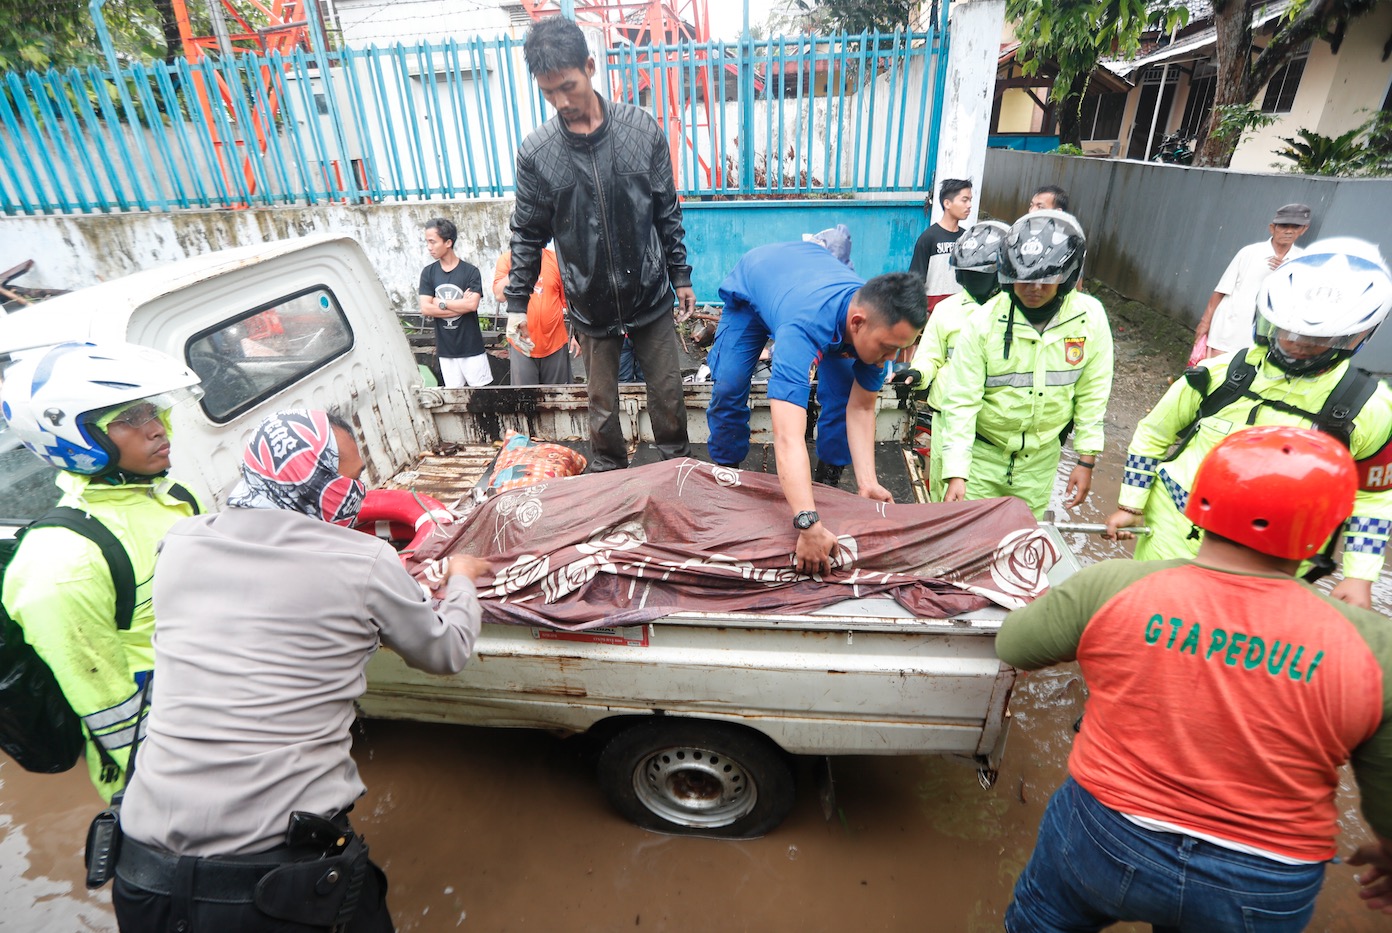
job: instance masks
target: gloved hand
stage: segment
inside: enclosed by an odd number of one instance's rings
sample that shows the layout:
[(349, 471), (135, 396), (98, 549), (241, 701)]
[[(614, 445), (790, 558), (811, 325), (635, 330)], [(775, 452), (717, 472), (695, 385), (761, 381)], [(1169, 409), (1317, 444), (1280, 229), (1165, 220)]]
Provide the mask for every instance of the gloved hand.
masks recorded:
[(898, 384), (914, 386), (920, 382), (922, 375), (918, 370), (912, 369), (903, 369), (893, 373), (888, 381), (892, 384)]
[(530, 338), (527, 326), (527, 314), (508, 313), (507, 319), (506, 335), (517, 347), (523, 353), (530, 354), (534, 348), (534, 343)]

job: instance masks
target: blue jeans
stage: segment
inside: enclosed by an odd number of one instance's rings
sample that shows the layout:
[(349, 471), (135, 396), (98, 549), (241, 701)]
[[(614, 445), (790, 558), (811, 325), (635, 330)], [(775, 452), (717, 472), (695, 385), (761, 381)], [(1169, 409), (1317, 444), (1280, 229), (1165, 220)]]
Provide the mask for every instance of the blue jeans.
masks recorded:
[[(708, 452), (714, 463), (738, 465), (748, 455), (750, 432), (749, 395), (753, 374), (770, 333), (756, 313), (727, 306), (722, 315), (713, 346), (707, 357), (713, 385), (707, 414), (709, 433)], [(851, 463), (846, 427), (846, 410), (854, 380), (853, 359), (838, 357), (824, 357), (817, 367), (816, 390), (820, 410), (816, 433), (816, 450), (819, 461), (843, 467)]]
[(1227, 849), (1186, 835), (1145, 830), (1101, 804), (1070, 777), (1051, 798), (1041, 825), (1037, 845), (1017, 884), (1004, 922), (1008, 933), (1095, 931), (1117, 921), (1148, 922), (1157, 930), (1185, 933), (1298, 933), (1309, 923), (1324, 874), (1325, 864), (1289, 865)]

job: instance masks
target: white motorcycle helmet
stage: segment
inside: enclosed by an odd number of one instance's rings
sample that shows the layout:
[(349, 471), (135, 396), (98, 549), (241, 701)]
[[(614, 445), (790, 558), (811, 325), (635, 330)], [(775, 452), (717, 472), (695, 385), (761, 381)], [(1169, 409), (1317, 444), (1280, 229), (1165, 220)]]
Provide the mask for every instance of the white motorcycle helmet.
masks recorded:
[(0, 390), (0, 411), (19, 440), (38, 457), (63, 471), (99, 477), (116, 472), (120, 454), (98, 422), (140, 401), (151, 403), (153, 413), (164, 420), (169, 409), (183, 400), (200, 397), (199, 378), (192, 370), (156, 350), (129, 344), (65, 343), (26, 354), (7, 369)]
[(1358, 352), (1392, 311), (1392, 275), (1375, 245), (1357, 239), (1343, 237), (1317, 241), (1300, 257), (1286, 262), (1266, 277), (1258, 293), (1254, 334), (1256, 344), (1268, 347), (1267, 359), (1282, 370), (1299, 375), (1323, 372)]

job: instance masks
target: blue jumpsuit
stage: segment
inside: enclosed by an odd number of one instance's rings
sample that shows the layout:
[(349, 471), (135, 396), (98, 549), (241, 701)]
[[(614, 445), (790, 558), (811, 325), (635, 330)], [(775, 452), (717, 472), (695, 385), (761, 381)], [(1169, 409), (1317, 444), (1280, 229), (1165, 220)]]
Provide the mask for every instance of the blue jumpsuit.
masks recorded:
[(758, 357), (770, 335), (776, 341), (767, 396), (806, 408), (809, 402), (812, 370), (816, 367), (820, 408), (816, 439), (817, 454), (822, 462), (845, 467), (851, 460), (844, 421), (853, 380), (868, 391), (878, 392), (884, 383), (887, 368), (860, 362), (842, 335), (851, 298), (865, 281), (816, 242), (788, 242), (763, 246), (748, 251), (718, 289), (725, 307), (708, 360), (713, 386), (708, 416), (710, 458), (719, 464), (740, 464), (749, 450), (749, 390)]

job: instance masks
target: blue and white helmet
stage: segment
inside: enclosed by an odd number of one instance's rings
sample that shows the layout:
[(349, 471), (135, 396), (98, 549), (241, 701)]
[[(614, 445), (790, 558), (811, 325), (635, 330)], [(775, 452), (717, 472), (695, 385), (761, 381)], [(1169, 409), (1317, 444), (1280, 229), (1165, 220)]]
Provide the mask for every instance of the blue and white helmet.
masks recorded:
[(1254, 334), (1257, 344), (1269, 347), (1268, 359), (1283, 370), (1298, 374), (1322, 372), (1355, 353), (1392, 312), (1392, 276), (1376, 245), (1355, 238), (1341, 237), (1314, 242), (1300, 257), (1287, 261), (1266, 277), (1258, 293)]
[(63, 471), (94, 476), (114, 472), (120, 453), (97, 423), (105, 416), (116, 413), (135, 401), (150, 402), (161, 416), (181, 400), (200, 395), (198, 374), (163, 353), (145, 347), (122, 343), (100, 345), (74, 342), (52, 346), (23, 356), (6, 370), (0, 390), (0, 411), (18, 439), (40, 458)]

